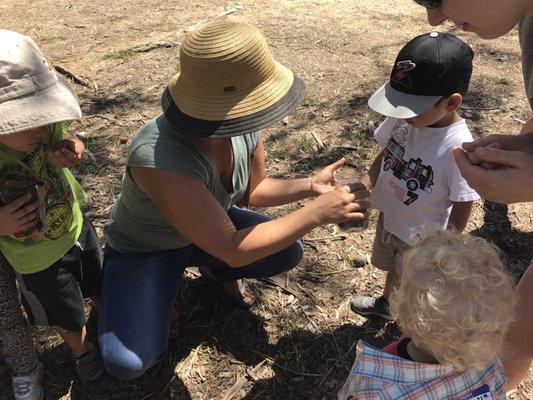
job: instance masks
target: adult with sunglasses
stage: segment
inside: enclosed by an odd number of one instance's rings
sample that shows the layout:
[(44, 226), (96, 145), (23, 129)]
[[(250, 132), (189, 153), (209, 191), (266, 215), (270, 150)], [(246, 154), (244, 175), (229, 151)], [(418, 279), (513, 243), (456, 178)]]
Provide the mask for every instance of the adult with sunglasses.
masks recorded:
[[(478, 193), (489, 200), (502, 203), (512, 203), (533, 201), (533, 117), (523, 127), (519, 135), (491, 135), (463, 145), (463, 149), (454, 149), (455, 158), (463, 176)], [(485, 39), (494, 39), (507, 33), (518, 24), (525, 86), (530, 105), (533, 109), (533, 0), (414, 0), (426, 8), (428, 21), (431, 25), (436, 26), (449, 19), (463, 30), (472, 32)], [(507, 389), (513, 389), (526, 375), (533, 360), (533, 267), (530, 266), (522, 278), (517, 288), (519, 295), (519, 304), (517, 321), (508, 334), (509, 353), (503, 359), (505, 368), (508, 375)]]

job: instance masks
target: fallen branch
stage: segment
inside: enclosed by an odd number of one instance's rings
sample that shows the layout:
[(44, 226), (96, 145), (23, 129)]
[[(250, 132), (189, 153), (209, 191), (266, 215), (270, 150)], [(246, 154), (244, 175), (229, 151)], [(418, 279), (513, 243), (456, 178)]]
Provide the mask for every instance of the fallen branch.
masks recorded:
[(60, 65), (53, 65), (54, 69), (58, 72), (67, 77), (71, 79), (76, 83), (85, 87), (89, 88), (93, 90), (97, 90), (98, 88), (97, 84), (88, 79), (76, 74), (75, 73)]

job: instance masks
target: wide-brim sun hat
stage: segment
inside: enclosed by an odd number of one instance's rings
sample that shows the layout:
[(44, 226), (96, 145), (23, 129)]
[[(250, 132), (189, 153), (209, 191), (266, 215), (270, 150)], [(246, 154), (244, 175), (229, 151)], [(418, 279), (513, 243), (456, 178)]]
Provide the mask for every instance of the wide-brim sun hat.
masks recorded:
[(180, 132), (201, 137), (229, 137), (259, 131), (281, 120), (296, 108), (304, 97), (305, 85), (292, 71), (275, 60), (262, 34), (254, 27), (235, 17), (225, 17), (206, 24), (189, 33), (182, 44), (180, 51), (180, 72), (173, 77), (163, 95), (162, 103), (164, 114)]
[(0, 30), (0, 135), (12, 134), (63, 121), (80, 120), (82, 114), (75, 94), (64, 79), (51, 67), (31, 38), (9, 30)]

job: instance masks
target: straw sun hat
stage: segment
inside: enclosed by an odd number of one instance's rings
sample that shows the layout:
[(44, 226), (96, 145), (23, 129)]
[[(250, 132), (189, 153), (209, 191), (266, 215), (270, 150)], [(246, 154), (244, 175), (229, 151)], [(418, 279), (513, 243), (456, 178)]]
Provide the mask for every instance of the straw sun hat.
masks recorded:
[(75, 94), (62, 77), (53, 70), (31, 38), (12, 31), (0, 29), (0, 135), (12, 134), (58, 122), (69, 120), (79, 120), (82, 116)]
[(293, 72), (275, 60), (262, 34), (254, 27), (234, 17), (228, 17), (210, 22), (189, 33), (180, 48), (180, 73), (173, 77), (163, 95), (163, 110), (168, 119), (182, 132), (203, 137), (228, 137), (254, 132), (271, 125), (288, 115), (299, 103), (303, 98), (305, 85)]

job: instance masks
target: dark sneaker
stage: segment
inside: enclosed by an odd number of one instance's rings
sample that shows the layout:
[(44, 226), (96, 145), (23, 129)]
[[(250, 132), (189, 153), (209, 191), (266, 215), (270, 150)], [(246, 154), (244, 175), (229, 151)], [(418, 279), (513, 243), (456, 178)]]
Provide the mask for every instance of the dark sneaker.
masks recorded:
[(43, 372), (43, 368), (42, 364), (38, 363), (36, 367), (31, 373), (27, 375), (13, 376), (13, 392), (15, 400), (43, 400), (43, 390), (41, 383)]
[(376, 315), (384, 319), (389, 321), (393, 321), (394, 319), (390, 312), (389, 305), (388, 301), (382, 296), (376, 297), (363, 296), (359, 296), (354, 299), (350, 301), (350, 306), (353, 311), (361, 315), (366, 316)]
[(97, 348), (93, 347), (87, 354), (79, 358), (77, 357), (72, 357), (73, 359), (75, 369), (82, 383), (87, 389), (93, 393), (98, 394), (104, 393), (113, 381), (112, 376), (106, 371)]

